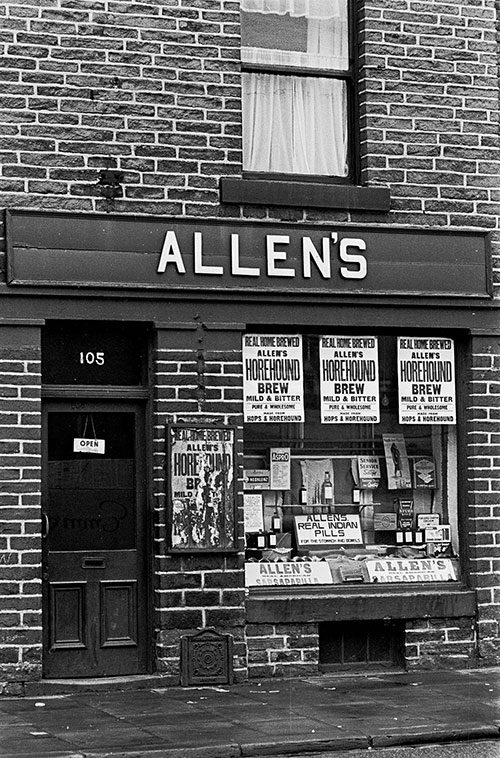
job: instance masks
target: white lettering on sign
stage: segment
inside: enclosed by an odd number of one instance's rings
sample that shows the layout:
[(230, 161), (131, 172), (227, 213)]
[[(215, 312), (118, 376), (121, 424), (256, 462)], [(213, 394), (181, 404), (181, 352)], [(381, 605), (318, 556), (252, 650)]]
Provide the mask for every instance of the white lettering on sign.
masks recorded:
[(83, 350), (80, 354), (80, 364), (93, 365), (103, 366), (105, 361), (105, 355), (103, 351), (93, 352), (94, 351), (83, 352)]
[(73, 443), (73, 452), (88, 453), (92, 453), (105, 454), (105, 439), (87, 438), (74, 438)]
[(245, 563), (245, 586), (281, 586), (323, 584), (332, 584), (332, 578), (329, 564), (325, 561), (310, 563), (296, 562), (274, 563)]
[(357, 248), (360, 250), (366, 250), (366, 243), (360, 239), (352, 239), (346, 238), (341, 240), (340, 245), (340, 259), (345, 263), (353, 264), (358, 267), (353, 269), (345, 267), (340, 268), (341, 277), (348, 279), (364, 279), (367, 274), (367, 263), (366, 258), (362, 255), (349, 253), (347, 248)]
[(251, 267), (241, 267), (240, 262), (239, 235), (234, 233), (231, 236), (231, 273), (236, 276), (260, 276), (260, 269)]
[(158, 273), (164, 273), (168, 264), (172, 263), (176, 266), (178, 273), (185, 275), (186, 271), (179, 245), (174, 231), (168, 231), (165, 236), (163, 245), (157, 270)]
[[(319, 251), (310, 236), (301, 237), (299, 256), (292, 257), (289, 252), (291, 242), (289, 235), (266, 234), (264, 240), (265, 260), (262, 261), (262, 267), (241, 265), (240, 236), (236, 233), (230, 234), (229, 249), (228, 271), (232, 276), (259, 277), (264, 271), (268, 278), (299, 278), (310, 279), (316, 270), (324, 280), (331, 279), (334, 273), (332, 264), (336, 257), (341, 265), (337, 265), (337, 273), (341, 278), (351, 280), (361, 280), (366, 278), (368, 271), (367, 257), (362, 254), (366, 249), (366, 243), (363, 239), (345, 237), (338, 241), (338, 233), (333, 232), (321, 238), (321, 247)], [(186, 260), (193, 259), (193, 272), (198, 275), (212, 275), (221, 276), (226, 273), (224, 265), (208, 265), (204, 257), (202, 232), (194, 232), (192, 249), (182, 251), (176, 234), (172, 229), (166, 232), (156, 272), (161, 275), (166, 272), (169, 265), (173, 266), (179, 274), (187, 274)], [(255, 250), (251, 250), (251, 258), (255, 259)], [(218, 257), (221, 250), (216, 250)]]
[(277, 261), (286, 261), (287, 257), (287, 252), (282, 250), (277, 250), (275, 246), (278, 244), (287, 245), (289, 244), (290, 240), (289, 236), (283, 235), (266, 235), (267, 261), (267, 272), (269, 276), (274, 276), (295, 277), (295, 270), (290, 268), (276, 268)]
[(194, 232), (194, 272), (197, 274), (203, 274), (222, 275), (224, 272), (223, 268), (219, 266), (209, 266), (203, 263), (202, 232)]
[[(303, 273), (305, 278), (310, 278), (312, 274), (311, 262), (313, 261), (317, 268), (323, 278), (327, 279), (331, 278), (330, 240), (327, 238), (322, 238), (322, 254), (318, 252), (310, 237), (303, 237)], [(331, 236), (335, 243), (338, 237), (337, 233), (332, 233)]]

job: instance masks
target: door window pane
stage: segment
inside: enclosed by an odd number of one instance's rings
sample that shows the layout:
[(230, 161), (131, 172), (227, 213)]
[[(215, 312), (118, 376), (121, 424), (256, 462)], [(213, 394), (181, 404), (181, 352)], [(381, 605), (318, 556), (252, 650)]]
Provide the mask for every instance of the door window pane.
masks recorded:
[[(50, 412), (48, 416), (48, 475), (49, 549), (53, 551), (134, 549), (136, 541), (135, 526), (134, 441), (134, 413), (90, 413)], [(73, 439), (89, 437), (105, 440), (105, 454), (73, 452)]]

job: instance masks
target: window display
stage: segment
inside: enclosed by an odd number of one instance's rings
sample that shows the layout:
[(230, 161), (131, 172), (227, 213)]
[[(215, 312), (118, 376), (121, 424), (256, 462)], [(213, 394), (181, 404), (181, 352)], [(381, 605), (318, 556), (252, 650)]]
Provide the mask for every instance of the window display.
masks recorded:
[[(253, 346), (244, 352), (245, 399), (255, 399), (255, 366), (269, 378), (280, 372), (290, 359), (302, 362), (300, 369), (295, 362), (293, 395), (304, 398), (304, 421), (290, 422), (277, 401), (273, 380), (259, 390), (260, 413), (247, 412), (244, 430), (244, 491), (247, 585), (255, 587), (353, 583), (358, 584), (456, 581), (458, 577), (458, 545), (455, 370), (454, 341), (446, 337), (380, 335), (318, 334), (288, 335), (244, 335), (244, 344)], [(280, 393), (283, 398), (292, 390), (281, 380)]]

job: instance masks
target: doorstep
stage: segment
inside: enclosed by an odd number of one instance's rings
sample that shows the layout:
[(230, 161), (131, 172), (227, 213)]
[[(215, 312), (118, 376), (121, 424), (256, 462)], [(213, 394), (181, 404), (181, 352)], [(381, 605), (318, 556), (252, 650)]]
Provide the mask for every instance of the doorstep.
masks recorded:
[(173, 677), (150, 674), (113, 677), (104, 677), (69, 679), (43, 679), (36, 682), (25, 682), (24, 691), (24, 697), (47, 697), (57, 695), (71, 695), (90, 692), (111, 692), (127, 690), (139, 690), (175, 686), (178, 682), (177, 678), (173, 681)]

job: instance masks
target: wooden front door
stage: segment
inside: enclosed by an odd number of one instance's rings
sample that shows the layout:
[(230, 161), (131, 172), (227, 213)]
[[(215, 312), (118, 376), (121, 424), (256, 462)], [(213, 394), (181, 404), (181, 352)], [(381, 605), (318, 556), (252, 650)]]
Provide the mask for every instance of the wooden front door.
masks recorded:
[(43, 500), (44, 537), (43, 593), (44, 601), (44, 677), (59, 678), (130, 675), (146, 672), (147, 663), (147, 618), (145, 560), (145, 475), (143, 414), (140, 406), (132, 403), (69, 402), (49, 403), (44, 408), (44, 477)]

